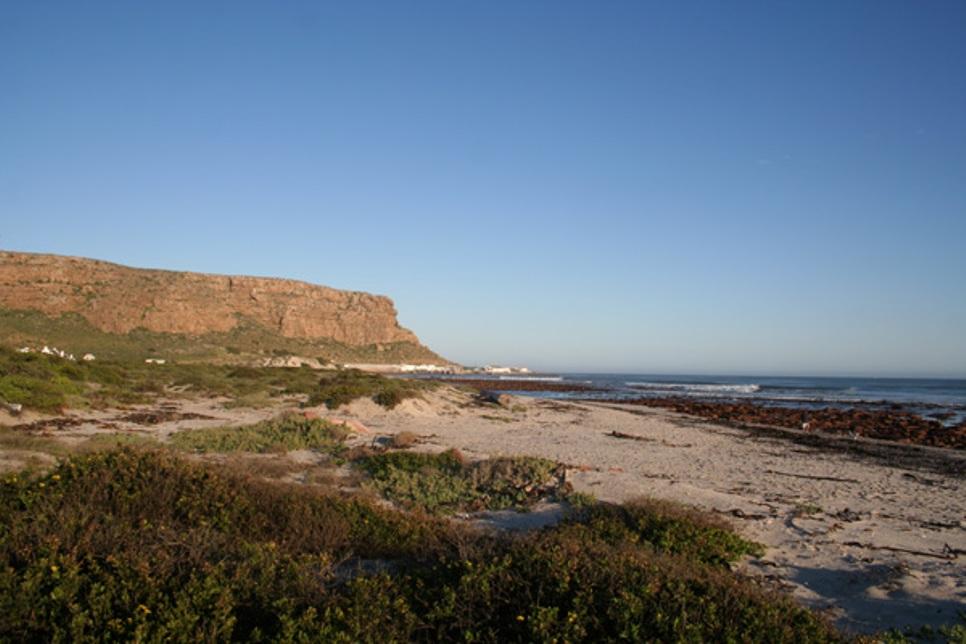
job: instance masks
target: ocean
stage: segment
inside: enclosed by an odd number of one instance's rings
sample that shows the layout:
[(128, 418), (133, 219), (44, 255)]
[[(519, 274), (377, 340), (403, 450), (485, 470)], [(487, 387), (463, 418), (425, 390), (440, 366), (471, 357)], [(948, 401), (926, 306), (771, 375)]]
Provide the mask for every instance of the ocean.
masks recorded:
[[(896, 405), (919, 415), (940, 420), (945, 424), (954, 425), (966, 420), (966, 379), (954, 379), (811, 377), (695, 376), (640, 374), (561, 373), (552, 374), (482, 376), (494, 380), (526, 380), (532, 383), (577, 384), (595, 386), (599, 391), (564, 392), (556, 391), (521, 391), (520, 394), (551, 398), (654, 398), (677, 397), (711, 401), (746, 401), (765, 405), (801, 408), (842, 407), (888, 408)], [(478, 373), (468, 377), (479, 378)]]

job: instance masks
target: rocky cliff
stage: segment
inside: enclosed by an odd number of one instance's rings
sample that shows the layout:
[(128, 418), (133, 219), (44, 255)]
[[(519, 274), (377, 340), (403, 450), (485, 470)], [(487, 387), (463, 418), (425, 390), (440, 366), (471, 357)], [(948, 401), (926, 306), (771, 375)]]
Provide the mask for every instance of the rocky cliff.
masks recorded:
[(393, 303), (389, 298), (360, 292), (344, 291), (294, 280), (138, 269), (91, 259), (0, 251), (0, 308), (37, 311), (49, 317), (78, 314), (100, 331), (122, 335), (138, 328), (157, 333), (197, 336), (231, 331), (243, 321), (259, 325), (283, 338), (329, 341), (355, 347), (403, 343), (422, 347), (414, 334), (399, 325)]

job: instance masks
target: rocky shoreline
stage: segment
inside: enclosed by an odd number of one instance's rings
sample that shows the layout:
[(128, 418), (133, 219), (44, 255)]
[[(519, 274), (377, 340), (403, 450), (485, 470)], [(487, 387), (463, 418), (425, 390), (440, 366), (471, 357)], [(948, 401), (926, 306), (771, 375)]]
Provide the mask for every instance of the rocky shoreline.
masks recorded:
[(713, 402), (693, 400), (681, 397), (663, 397), (665, 398), (614, 399), (609, 402), (665, 409), (727, 424), (754, 424), (858, 436), (902, 443), (959, 449), (966, 449), (966, 423), (947, 427), (937, 420), (923, 417), (901, 409), (872, 409), (858, 408), (844, 409), (829, 407), (814, 409), (774, 407), (747, 402)]

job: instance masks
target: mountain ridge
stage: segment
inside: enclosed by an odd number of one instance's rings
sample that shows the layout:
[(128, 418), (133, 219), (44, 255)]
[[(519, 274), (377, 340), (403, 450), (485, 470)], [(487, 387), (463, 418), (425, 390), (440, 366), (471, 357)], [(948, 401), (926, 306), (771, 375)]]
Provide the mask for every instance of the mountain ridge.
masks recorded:
[(331, 349), (332, 343), (344, 347), (349, 355), (356, 348), (376, 362), (388, 362), (399, 356), (401, 351), (385, 351), (387, 347), (404, 347), (403, 354), (435, 363), (447, 363), (423, 345), (415, 334), (399, 324), (394, 303), (388, 296), (338, 289), (294, 279), (137, 268), (96, 259), (48, 254), (0, 251), (0, 306), (10, 311), (37, 312), (53, 320), (77, 314), (98, 332), (124, 337), (138, 331), (196, 339), (234, 333), (243, 328), (258, 330), (263, 344), (272, 345), (271, 337), (311, 345), (314, 341)]

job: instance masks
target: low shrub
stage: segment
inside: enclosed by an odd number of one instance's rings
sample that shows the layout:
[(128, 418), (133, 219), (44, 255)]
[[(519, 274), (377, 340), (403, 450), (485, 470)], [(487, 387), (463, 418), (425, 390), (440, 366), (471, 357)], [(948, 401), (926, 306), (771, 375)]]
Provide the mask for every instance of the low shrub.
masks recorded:
[(301, 449), (315, 449), (335, 455), (341, 454), (345, 450), (343, 442), (349, 433), (344, 426), (317, 419), (308, 419), (296, 413), (241, 427), (223, 427), (183, 430), (172, 435), (171, 442), (176, 448), (205, 452), (277, 452)]
[(581, 508), (559, 528), (563, 532), (599, 539), (611, 544), (645, 544), (660, 552), (684, 556), (710, 565), (726, 565), (746, 555), (762, 556), (763, 550), (760, 545), (742, 538), (725, 522), (711, 515), (669, 501), (641, 498), (622, 505), (599, 503), (587, 505)]
[[(40, 476), (5, 476), (0, 486), (0, 641), (162, 640), (393, 641), (663, 641), (822, 642), (842, 639), (833, 629), (810, 612), (721, 567), (629, 542), (615, 543), (592, 532), (553, 528), (522, 536), (488, 535), (442, 520), (382, 509), (364, 501), (327, 495), (310, 488), (262, 482), (182, 459), (174, 452), (121, 450), (75, 458)], [(399, 461), (412, 469), (417, 461), (406, 458)]]
[(423, 391), (436, 385), (432, 382), (396, 379), (350, 369), (323, 376), (318, 383), (318, 388), (309, 395), (308, 405), (323, 404), (330, 409), (335, 409), (361, 398), (367, 398), (388, 409), (392, 409), (405, 399), (419, 397)]
[[(392, 388), (388, 388), (380, 391), (373, 396), (373, 401), (387, 409), (392, 409), (402, 402), (405, 397), (404, 393), (398, 389)], [(416, 395), (414, 392), (412, 395)]]
[(369, 484), (385, 497), (407, 508), (415, 508), (432, 513), (449, 513), (460, 511), (497, 510), (510, 508), (525, 509), (543, 497), (561, 495), (564, 490), (562, 469), (554, 462), (544, 459), (525, 457), (507, 457), (467, 463), (457, 451), (452, 450), (438, 454), (403, 452), (388, 452), (361, 457), (355, 463), (371, 476)]
[(58, 374), (51, 374), (46, 377), (40, 378), (30, 375), (12, 374), (0, 375), (0, 400), (10, 403), (17, 403), (31, 409), (47, 412), (55, 412), (67, 406), (69, 397), (83, 393), (84, 389), (82, 385)]
[(934, 644), (938, 643), (955, 644), (966, 644), (966, 610), (960, 610), (959, 615), (959, 623), (945, 625), (937, 627), (930, 626), (912, 627), (903, 630), (893, 629), (877, 635), (875, 640), (884, 644)]
[(89, 438), (72, 448), (75, 452), (88, 452), (109, 450), (124, 447), (158, 447), (158, 441), (154, 436), (134, 433), (99, 433), (91, 436)]
[(500, 543), (489, 551), (458, 561), (450, 560), (432, 572), (437, 581), (425, 580), (426, 593), (420, 593), (418, 614), (430, 612), (436, 629), (428, 639), (436, 641), (605, 642), (835, 642), (839, 636), (825, 623), (786, 598), (767, 593), (731, 571), (704, 566), (676, 556), (663, 555), (629, 544), (615, 545), (556, 530), (547, 530)]

